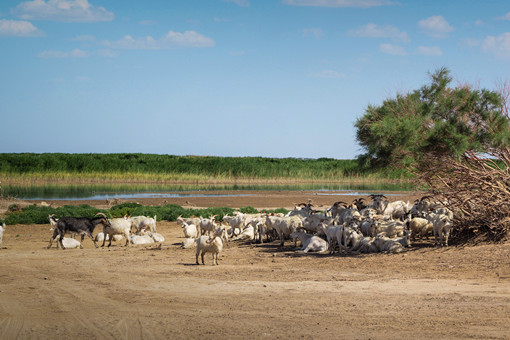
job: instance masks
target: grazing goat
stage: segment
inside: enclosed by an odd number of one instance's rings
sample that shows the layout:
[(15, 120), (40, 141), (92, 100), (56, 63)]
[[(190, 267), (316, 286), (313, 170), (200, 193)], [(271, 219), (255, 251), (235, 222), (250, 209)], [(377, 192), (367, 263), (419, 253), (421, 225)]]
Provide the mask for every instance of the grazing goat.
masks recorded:
[(54, 233), (47, 248), (50, 248), (54, 239), (59, 235), (59, 239), (58, 241), (62, 247), (62, 249), (66, 249), (65, 248), (62, 241), (66, 233), (73, 233), (81, 235), (81, 243), (83, 243), (84, 236), (88, 236), (93, 242), (97, 249), (98, 246), (92, 235), (94, 230), (97, 225), (102, 224), (104, 228), (104, 226), (110, 226), (110, 223), (104, 214), (100, 213), (96, 214), (102, 216), (91, 218), (83, 217), (79, 218), (71, 217), (62, 217), (58, 220), (55, 228)]
[(328, 250), (328, 243), (323, 239), (321, 237), (305, 233), (304, 231), (300, 229), (292, 232), (290, 236), (293, 238), (299, 238), (301, 242), (302, 246), (299, 250), (305, 253), (310, 251), (317, 252), (324, 252)]
[[(110, 220), (110, 224), (107, 226), (103, 226), (103, 232), (105, 236), (108, 235), (109, 237), (109, 242), (108, 247), (110, 247), (114, 235), (123, 235), (126, 239), (125, 247), (129, 245), (131, 240), (130, 237), (130, 233), (132, 222), (130, 218), (124, 217), (122, 218), (115, 218)], [(106, 236), (103, 240), (102, 247), (104, 247), (106, 240)]]
[(202, 236), (196, 240), (196, 264), (199, 265), (199, 256), (201, 256), (201, 261), (205, 266), (204, 257), (205, 253), (212, 252), (213, 265), (218, 265), (218, 257), (219, 253), (223, 250), (223, 243), (221, 234), (226, 230), (217, 228), (219, 229), (213, 229), (209, 236)]

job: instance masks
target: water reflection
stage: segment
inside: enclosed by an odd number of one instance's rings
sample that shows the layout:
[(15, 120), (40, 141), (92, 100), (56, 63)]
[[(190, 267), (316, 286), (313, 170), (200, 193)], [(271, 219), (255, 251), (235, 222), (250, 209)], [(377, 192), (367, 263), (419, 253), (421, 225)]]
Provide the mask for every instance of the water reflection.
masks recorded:
[(231, 185), (157, 185), (153, 184), (141, 185), (137, 184), (75, 185), (2, 185), (4, 196), (9, 196), (21, 199), (83, 200), (87, 199), (128, 198), (141, 198), (146, 197), (150, 198), (224, 196), (239, 196), (248, 194), (220, 193), (224, 191), (262, 191), (266, 190), (293, 191), (319, 191), (326, 195), (331, 191), (356, 191), (352, 194), (362, 194), (357, 191), (376, 192), (381, 191), (404, 191), (413, 189), (412, 184), (364, 183), (307, 183), (303, 184), (257, 184), (241, 185), (237, 184)]

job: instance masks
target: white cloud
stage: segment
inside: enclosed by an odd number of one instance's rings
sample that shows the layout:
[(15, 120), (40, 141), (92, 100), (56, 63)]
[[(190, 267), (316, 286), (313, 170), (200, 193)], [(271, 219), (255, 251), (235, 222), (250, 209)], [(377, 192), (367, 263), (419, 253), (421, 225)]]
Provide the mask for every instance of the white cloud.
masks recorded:
[(443, 54), (442, 50), (437, 46), (429, 46), (431, 47), (425, 46), (420, 46), (415, 49), (415, 54), (421, 55), (432, 56), (442, 56)]
[(88, 3), (88, 0), (48, 0), (47, 2), (44, 0), (35, 0), (31, 1), (27, 1), (20, 4), (12, 10), (13, 14), (23, 19), (30, 20), (46, 20), (64, 22), (87, 22), (110, 21), (114, 19), (114, 14), (101, 7), (95, 7)]
[(101, 57), (111, 58), (116, 57), (118, 56), (117, 52), (114, 51), (110, 49), (103, 49), (96, 51), (96, 54)]
[(476, 39), (469, 38), (465, 38), (460, 41), (460, 45), (463, 47), (472, 48), (480, 45), (480, 41)]
[(321, 78), (338, 79), (345, 78), (345, 74), (332, 70), (322, 70), (324, 71), (316, 72), (311, 74), (311, 77), (316, 78)]
[(396, 4), (395, 2), (384, 0), (284, 0), (285, 4), (297, 6), (306, 6), (329, 7), (358, 7), (365, 8), (392, 5)]
[(157, 21), (153, 20), (141, 20), (139, 23), (139, 24), (149, 26), (156, 25), (157, 23)]
[(499, 58), (505, 59), (510, 58), (510, 32), (506, 32), (496, 37), (494, 36), (488, 36), (483, 40), (482, 45), (482, 50), (486, 52), (492, 53), (494, 55)]
[(448, 33), (453, 31), (455, 29), (441, 16), (432, 16), (423, 20), (419, 21), (418, 25), (425, 33), (433, 37), (442, 38), (446, 37)]
[(14, 20), (0, 19), (0, 36), (26, 37), (31, 37), (42, 36), (45, 34), (31, 23), (27, 21), (18, 21)]
[(247, 0), (222, 0), (225, 2), (229, 2), (237, 4), (237, 5), (242, 7), (246, 7), (250, 6), (250, 2)]
[(386, 25), (382, 26), (372, 23), (370, 23), (356, 30), (350, 30), (349, 33), (354, 36), (364, 37), (379, 38), (389, 38), (395, 41), (408, 42), (410, 41), (408, 34), (406, 32), (402, 32), (397, 28), (390, 25)]
[(55, 50), (50, 50), (44, 51), (38, 54), (39, 59), (40, 58), (85, 58), (90, 56), (89, 52), (78, 49), (74, 49), (73, 51), (67, 52)]
[(77, 36), (73, 39), (71, 40), (76, 41), (82, 42), (91, 41), (95, 41), (95, 37), (91, 35), (79, 35), (81, 36)]
[(390, 44), (381, 44), (379, 47), (380, 51), (386, 54), (403, 56), (407, 55), (407, 53), (404, 47), (396, 45)]
[(323, 36), (324, 35), (323, 31), (319, 28), (309, 28), (307, 29), (303, 29), (302, 32), (304, 36), (312, 36), (316, 38), (319, 38)]
[(169, 31), (166, 35), (158, 39), (154, 39), (153, 37), (149, 36), (138, 38), (134, 38), (128, 35), (117, 41), (112, 42), (106, 41), (103, 43), (107, 46), (112, 48), (134, 50), (152, 50), (171, 49), (185, 47), (190, 47), (188, 48), (196, 47), (200, 48), (205, 47), (211, 47), (215, 45), (215, 41), (212, 39), (194, 31), (185, 31), (184, 33)]
[(240, 56), (245, 55), (245, 51), (232, 51), (228, 53), (232, 56)]
[(510, 21), (510, 13), (509, 11), (506, 15), (496, 18), (499, 20), (506, 20)]

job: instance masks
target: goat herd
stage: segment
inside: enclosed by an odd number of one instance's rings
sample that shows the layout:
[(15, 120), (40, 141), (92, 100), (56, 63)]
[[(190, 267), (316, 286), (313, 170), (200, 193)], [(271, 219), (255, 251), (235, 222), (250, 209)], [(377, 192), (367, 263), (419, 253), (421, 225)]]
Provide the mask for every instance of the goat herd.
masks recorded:
[(245, 214), (237, 212), (232, 216), (223, 216), (223, 224), (217, 225), (215, 215), (208, 218), (178, 218), (177, 223), (181, 225), (186, 238), (182, 244), (182, 248), (196, 247), (196, 263), (199, 264), (199, 255), (204, 263), (204, 253), (211, 252), (213, 256), (213, 264), (217, 264), (218, 253), (222, 252), (223, 244), (231, 240), (249, 240), (260, 243), (278, 238), (282, 247), (285, 239), (292, 239), (296, 248), (298, 238), (301, 243), (300, 251), (306, 253), (310, 251), (334, 253), (338, 246), (338, 253), (347, 252), (373, 253), (378, 252), (401, 252), (405, 247), (411, 247), (411, 241), (417, 237), (424, 238), (433, 233), (436, 245), (447, 246), (454, 213), (446, 207), (446, 202), (435, 201), (429, 196), (424, 196), (412, 205), (408, 202), (400, 201), (389, 202), (385, 195), (369, 195), (373, 203), (367, 204), (364, 198), (355, 199), (352, 204), (339, 201), (323, 212), (314, 210), (311, 204), (300, 204), (287, 214)]
[[(433, 234), (436, 245), (448, 246), (448, 239), (453, 220), (453, 212), (446, 207), (447, 202), (440, 202), (426, 195), (412, 204), (401, 201), (389, 201), (386, 196), (379, 194), (369, 195), (372, 201), (370, 204), (363, 198), (356, 199), (350, 204), (340, 201), (335, 203), (325, 211), (315, 211), (311, 203), (298, 205), (286, 215), (261, 213), (257, 214), (247, 214), (236, 212), (231, 216), (223, 216), (222, 223), (218, 223), (215, 216), (186, 218), (178, 217), (177, 222), (182, 227), (185, 239), (180, 246), (185, 249), (196, 247), (196, 263), (199, 264), (199, 255), (204, 265), (204, 253), (211, 252), (213, 257), (213, 265), (218, 264), (218, 255), (227, 241), (243, 240), (262, 243), (271, 240), (279, 239), (282, 247), (286, 239), (292, 239), (296, 248), (298, 238), (301, 243), (300, 251), (306, 253), (310, 251), (335, 253), (338, 246), (338, 253), (347, 252), (373, 253), (378, 252), (400, 252), (418, 237), (423, 238)], [(93, 218), (62, 217), (58, 220), (52, 215), (48, 216), (53, 232), (48, 247), (57, 239), (57, 248), (82, 248), (83, 237), (88, 236), (97, 248), (100, 241), (104, 247), (106, 241), (111, 245), (112, 240), (119, 241), (126, 238), (125, 245), (159, 243), (164, 242), (164, 237), (156, 231), (156, 217), (140, 216), (108, 219), (106, 215), (99, 213)], [(94, 229), (99, 224), (103, 225), (103, 231), (93, 236)], [(64, 237), (66, 234), (81, 235), (81, 242), (73, 238)], [(5, 226), (0, 226), (0, 247)]]

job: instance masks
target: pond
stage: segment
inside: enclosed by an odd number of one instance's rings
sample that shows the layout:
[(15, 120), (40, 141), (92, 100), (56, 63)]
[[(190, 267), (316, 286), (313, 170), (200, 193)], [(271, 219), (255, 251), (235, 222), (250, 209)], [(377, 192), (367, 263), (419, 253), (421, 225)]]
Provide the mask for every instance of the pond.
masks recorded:
[(375, 183), (307, 183), (305, 184), (279, 184), (217, 185), (193, 185), (123, 184), (80, 184), (64, 185), (60, 184), (32, 185), (2, 185), (3, 195), (26, 200), (97, 200), (117, 198), (121, 199), (142, 198), (193, 197), (247, 196), (253, 191), (317, 191), (324, 195), (331, 195), (335, 193), (358, 195), (360, 190), (365, 194), (376, 193), (382, 191), (405, 191), (414, 189), (412, 183), (401, 184)]

